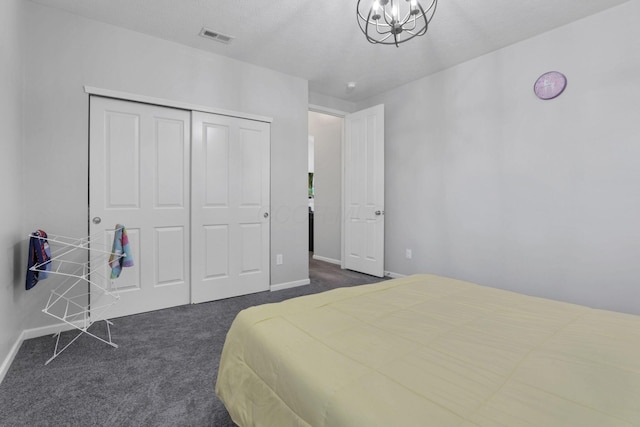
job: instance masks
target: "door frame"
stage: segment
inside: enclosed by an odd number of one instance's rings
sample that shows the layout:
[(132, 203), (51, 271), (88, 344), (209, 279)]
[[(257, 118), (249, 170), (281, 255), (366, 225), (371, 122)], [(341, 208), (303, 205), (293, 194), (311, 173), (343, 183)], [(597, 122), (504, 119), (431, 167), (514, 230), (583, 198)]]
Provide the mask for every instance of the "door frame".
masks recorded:
[(104, 97), (155, 105), (179, 109), (203, 112), (264, 122), (269, 123), (273, 123), (273, 118), (271, 117), (257, 115), (194, 104), (167, 99), (154, 97), (132, 93), (95, 87), (85, 85), (83, 88), (88, 95), (95, 95)]
[[(309, 104), (308, 110), (314, 112), (328, 115), (338, 117), (342, 119), (341, 142), (341, 199), (340, 226), (341, 242), (340, 246), (341, 250), (340, 259), (340, 265), (342, 269), (345, 269), (345, 226), (345, 184), (346, 166), (345, 162), (346, 154), (345, 149), (346, 151), (346, 116), (353, 113), (330, 108), (314, 104)], [(383, 269), (383, 274), (387, 275), (387, 271)]]
[(345, 269), (345, 247), (344, 224), (344, 208), (345, 186), (345, 179), (344, 181), (345, 172), (345, 118), (349, 113), (345, 111), (333, 109), (309, 103), (308, 110), (314, 112), (328, 115), (338, 117), (342, 119), (341, 139), (340, 143), (341, 147), (341, 190), (340, 231), (341, 240), (340, 247), (340, 265), (342, 269)]

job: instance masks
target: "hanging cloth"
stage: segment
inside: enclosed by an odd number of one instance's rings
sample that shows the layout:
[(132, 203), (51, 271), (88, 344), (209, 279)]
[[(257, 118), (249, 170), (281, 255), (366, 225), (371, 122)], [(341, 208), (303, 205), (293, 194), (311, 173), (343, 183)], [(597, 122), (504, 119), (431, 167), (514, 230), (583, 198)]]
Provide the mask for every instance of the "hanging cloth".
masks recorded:
[(109, 265), (112, 269), (111, 274), (111, 279), (115, 279), (118, 278), (123, 267), (130, 267), (134, 265), (127, 233), (124, 225), (117, 224), (115, 230), (111, 254), (109, 261)]
[(28, 264), (26, 278), (26, 291), (32, 288), (37, 284), (39, 280), (45, 280), (49, 275), (48, 271), (51, 269), (51, 254), (46, 232), (42, 230), (37, 230), (31, 234), (29, 245)]

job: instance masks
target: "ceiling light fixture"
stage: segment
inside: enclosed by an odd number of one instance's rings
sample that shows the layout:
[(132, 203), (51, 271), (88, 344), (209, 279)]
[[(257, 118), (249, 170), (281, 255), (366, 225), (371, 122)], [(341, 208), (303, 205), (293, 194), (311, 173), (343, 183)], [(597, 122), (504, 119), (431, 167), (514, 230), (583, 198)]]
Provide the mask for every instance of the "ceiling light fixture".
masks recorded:
[(357, 17), (359, 26), (369, 42), (376, 44), (397, 45), (427, 33), (429, 24), (436, 10), (438, 0), (425, 0), (430, 3), (425, 9), (418, 0), (358, 0), (357, 7)]

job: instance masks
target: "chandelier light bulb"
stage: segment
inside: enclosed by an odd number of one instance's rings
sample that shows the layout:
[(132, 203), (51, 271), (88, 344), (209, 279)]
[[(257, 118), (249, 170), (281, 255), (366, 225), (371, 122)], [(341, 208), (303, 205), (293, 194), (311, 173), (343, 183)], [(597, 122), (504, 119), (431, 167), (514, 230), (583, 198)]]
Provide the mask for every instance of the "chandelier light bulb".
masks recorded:
[(380, 4), (378, 0), (377, 0), (373, 2), (372, 10), (371, 19), (376, 21), (380, 19), (381, 17), (380, 13), (379, 12), (380, 8)]
[(410, 0), (410, 11), (411, 15), (416, 15), (420, 13), (420, 11), (418, 7), (417, 0)]

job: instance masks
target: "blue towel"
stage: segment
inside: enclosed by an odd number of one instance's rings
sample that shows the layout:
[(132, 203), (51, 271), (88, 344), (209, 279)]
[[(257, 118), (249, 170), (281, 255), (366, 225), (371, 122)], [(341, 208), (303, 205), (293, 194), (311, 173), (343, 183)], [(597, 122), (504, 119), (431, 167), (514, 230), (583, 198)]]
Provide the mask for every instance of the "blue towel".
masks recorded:
[[(32, 288), (37, 284), (39, 280), (45, 280), (49, 275), (48, 271), (51, 269), (51, 254), (46, 232), (42, 230), (37, 230), (31, 234), (29, 245), (28, 264), (26, 278), (26, 291)], [(31, 269), (35, 267), (35, 271)]]
[(116, 226), (112, 248), (112, 253), (109, 260), (109, 264), (112, 270), (111, 273), (111, 279), (115, 279), (118, 278), (123, 267), (129, 267), (134, 265), (127, 233), (124, 225), (118, 224)]

